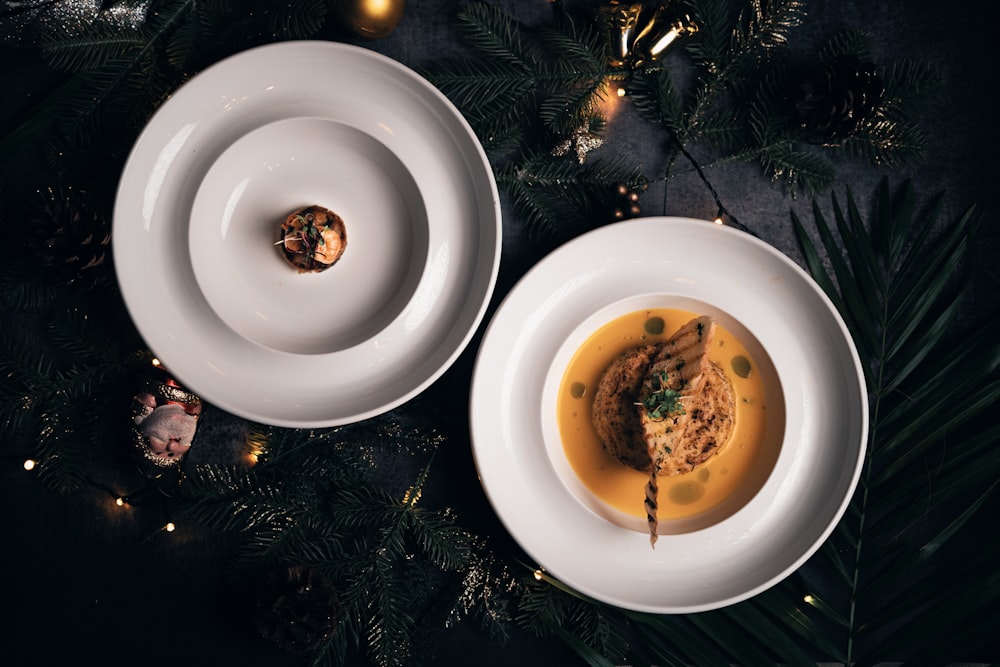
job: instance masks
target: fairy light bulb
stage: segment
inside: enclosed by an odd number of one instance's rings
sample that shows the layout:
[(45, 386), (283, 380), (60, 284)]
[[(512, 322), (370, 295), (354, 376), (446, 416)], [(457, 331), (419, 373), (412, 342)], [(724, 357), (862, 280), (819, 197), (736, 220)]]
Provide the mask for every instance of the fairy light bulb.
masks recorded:
[(165, 524), (164, 529), (167, 532), (173, 532), (176, 530), (176, 526), (173, 522), (169, 522)]
[(543, 571), (540, 569), (536, 569), (533, 574), (534, 578), (540, 582), (543, 578)]
[(24, 461), (23, 465), (24, 471), (32, 471), (36, 466), (36, 461), (29, 458)]
[(126, 503), (126, 501), (124, 497), (118, 496), (115, 500), (115, 504), (120, 507), (123, 507)]

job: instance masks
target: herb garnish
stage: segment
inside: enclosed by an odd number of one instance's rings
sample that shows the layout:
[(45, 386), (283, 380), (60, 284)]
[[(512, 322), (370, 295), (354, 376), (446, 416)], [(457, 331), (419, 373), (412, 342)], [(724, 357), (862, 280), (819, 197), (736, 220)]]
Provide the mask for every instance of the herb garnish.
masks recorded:
[(648, 417), (654, 421), (661, 421), (672, 415), (680, 415), (686, 413), (680, 401), (681, 393), (667, 386), (668, 376), (667, 371), (657, 371), (647, 380), (644, 387), (645, 398), (636, 404), (644, 408)]
[(287, 248), (287, 241), (300, 241), (303, 245), (302, 250), (297, 253), (311, 257), (316, 253), (317, 247), (326, 245), (323, 233), (330, 229), (330, 223), (325, 223), (318, 226), (314, 224), (315, 216), (311, 212), (305, 215), (297, 214), (293, 217), (299, 233), (295, 235), (286, 235), (274, 245), (283, 245)]

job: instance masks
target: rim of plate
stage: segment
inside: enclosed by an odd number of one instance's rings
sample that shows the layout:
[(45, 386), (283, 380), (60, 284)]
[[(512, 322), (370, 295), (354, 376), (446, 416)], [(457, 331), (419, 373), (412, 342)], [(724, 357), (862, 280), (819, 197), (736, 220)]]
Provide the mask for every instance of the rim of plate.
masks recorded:
[[(607, 225), (566, 242), (529, 270), (505, 297), (488, 325), (475, 362), (469, 409), (474, 461), (485, 493), (507, 531), (542, 568), (585, 595), (621, 607), (653, 613), (690, 613), (723, 607), (754, 596), (786, 578), (817, 550), (844, 514), (859, 478), (867, 445), (868, 423), (867, 389), (860, 360), (844, 321), (824, 293), (802, 269), (770, 245), (741, 231), (692, 218), (648, 217)], [(773, 364), (786, 402), (784, 437), (771, 473), (756, 494), (734, 512), (715, 523), (677, 534), (662, 534), (652, 550), (647, 536), (599, 515), (566, 488), (554, 466), (544, 436), (543, 391), (552, 363), (566, 340), (590, 317), (610, 305), (645, 294), (659, 294), (668, 308), (671, 298), (700, 301), (730, 315), (756, 339)]]
[[(411, 400), (446, 372), (468, 345), (482, 321), (497, 282), (502, 242), (501, 208), (495, 179), (485, 151), (467, 121), (445, 95), (409, 67), (374, 51), (350, 44), (308, 40), (257, 46), (213, 64), (186, 82), (154, 113), (132, 148), (119, 182), (112, 227), (113, 263), (127, 309), (145, 343), (179, 381), (210, 403), (237, 416), (281, 427), (325, 427), (350, 423), (381, 414)], [(367, 338), (340, 349), (310, 353), (266, 345), (237, 333), (213, 310), (194, 274), (188, 238), (191, 210), (200, 185), (216, 160), (241, 138), (274, 122), (316, 117), (341, 123), (377, 142), (402, 163), (417, 184), (429, 223), (417, 285), (397, 315)]]

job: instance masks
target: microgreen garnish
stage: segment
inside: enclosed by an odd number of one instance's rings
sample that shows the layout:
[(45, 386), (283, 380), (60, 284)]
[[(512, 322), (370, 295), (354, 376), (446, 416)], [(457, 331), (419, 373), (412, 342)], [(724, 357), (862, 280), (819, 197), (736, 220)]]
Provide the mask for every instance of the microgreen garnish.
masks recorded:
[(294, 217), (294, 221), (299, 227), (297, 235), (290, 235), (286, 236), (274, 245), (285, 244), (289, 241), (300, 241), (303, 245), (303, 249), (297, 254), (301, 254), (311, 257), (315, 252), (317, 246), (325, 246), (325, 239), (322, 233), (330, 229), (330, 224), (328, 223), (318, 226), (314, 224), (315, 216), (310, 213), (305, 215), (297, 214)]
[(678, 415), (686, 413), (680, 401), (681, 393), (667, 386), (668, 376), (667, 371), (657, 371), (645, 383), (644, 390), (645, 398), (635, 404), (644, 408), (648, 417), (654, 421), (661, 421), (672, 415)]

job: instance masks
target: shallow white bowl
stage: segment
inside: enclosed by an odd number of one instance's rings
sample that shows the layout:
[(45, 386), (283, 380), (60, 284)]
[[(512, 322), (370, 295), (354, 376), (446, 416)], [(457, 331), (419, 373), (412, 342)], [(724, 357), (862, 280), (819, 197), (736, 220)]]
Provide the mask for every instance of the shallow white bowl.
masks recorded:
[[(456, 108), (426, 80), (397, 62), (361, 47), (325, 42), (285, 42), (248, 50), (210, 67), (185, 84), (155, 114), (135, 144), (122, 175), (114, 212), (113, 247), (116, 272), (128, 310), (147, 344), (178, 379), (209, 402), (242, 417), (278, 426), (319, 427), (353, 422), (385, 412), (419, 393), (445, 372), (464, 349), (480, 323), (496, 282), (501, 246), (500, 206), (493, 174), (482, 147)], [(294, 208), (316, 204), (332, 209), (345, 219), (349, 244), (340, 262), (321, 274), (300, 274), (283, 262), (276, 243), (278, 225)]]
[[(240, 335), (270, 348), (304, 354), (320, 354), (345, 349), (369, 339), (395, 319), (412, 297), (428, 254), (428, 219), (422, 195), (412, 175), (398, 158), (376, 139), (348, 125), (321, 118), (294, 118), (268, 124), (251, 132), (224, 151), (208, 171), (193, 202), (189, 238), (193, 270), (203, 294), (218, 316)], [(301, 274), (285, 261), (276, 242), (279, 223), (293, 210), (316, 203), (337, 212), (347, 223), (348, 248), (337, 264), (321, 273)]]
[[(471, 395), (470, 416), (475, 461), (485, 492), (506, 528), (538, 565), (582, 593), (617, 606), (656, 613), (688, 613), (718, 608), (752, 597), (786, 577), (819, 548), (845, 511), (860, 474), (868, 433), (867, 392), (859, 359), (844, 323), (828, 299), (805, 272), (772, 247), (744, 233), (704, 221), (679, 218), (646, 218), (606, 226), (570, 241), (532, 268), (506, 297), (488, 327), (476, 361)], [(610, 511), (583, 490), (565, 461), (555, 422), (555, 389), (570, 355), (589, 334), (618, 315), (652, 306), (681, 308), (712, 315), (771, 362), (772, 389), (784, 404), (783, 436), (777, 456), (753, 474), (749, 490), (712, 516), (692, 518), (667, 529), (652, 549), (643, 527)]]

